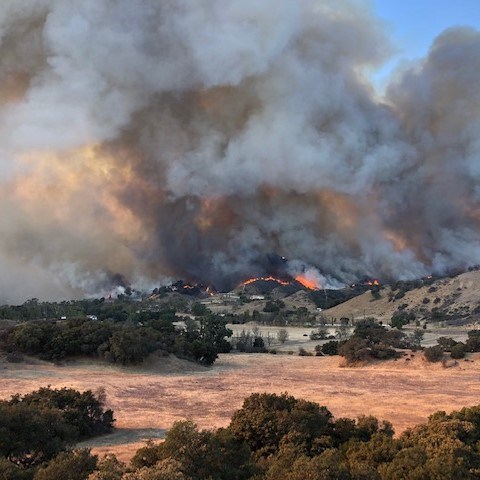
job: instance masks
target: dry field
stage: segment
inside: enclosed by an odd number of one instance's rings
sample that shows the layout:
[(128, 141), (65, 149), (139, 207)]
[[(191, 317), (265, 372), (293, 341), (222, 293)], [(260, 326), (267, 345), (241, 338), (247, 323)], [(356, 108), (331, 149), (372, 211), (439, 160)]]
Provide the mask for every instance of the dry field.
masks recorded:
[(412, 357), (356, 368), (341, 367), (339, 357), (302, 357), (290, 355), (246, 354), (223, 354), (213, 367), (205, 368), (173, 358), (153, 358), (141, 369), (123, 368), (84, 361), (58, 366), (38, 361), (20, 364), (0, 363), (0, 397), (7, 398), (15, 392), (23, 393), (48, 385), (57, 388), (68, 386), (79, 390), (105, 388), (109, 407), (114, 408), (118, 429), (117, 433), (87, 443), (96, 453), (113, 452), (126, 461), (146, 438), (160, 438), (174, 421), (189, 418), (203, 428), (226, 426), (233, 412), (241, 406), (243, 398), (253, 392), (286, 392), (325, 405), (337, 416), (356, 416), (367, 413), (391, 421), (398, 432), (425, 420), (429, 414), (440, 409), (448, 411), (480, 403), (480, 385), (478, 381), (480, 370), (480, 355), (473, 356), (474, 361), (459, 361), (456, 366), (444, 368), (440, 365), (427, 365), (418, 353)]

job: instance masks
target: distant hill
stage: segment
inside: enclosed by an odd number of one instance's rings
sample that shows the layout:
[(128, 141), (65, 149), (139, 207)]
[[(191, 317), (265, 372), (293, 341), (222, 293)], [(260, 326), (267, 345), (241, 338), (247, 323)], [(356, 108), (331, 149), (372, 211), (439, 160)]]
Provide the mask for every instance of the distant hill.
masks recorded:
[(399, 282), (391, 286), (385, 286), (379, 292), (378, 300), (369, 291), (325, 311), (326, 316), (360, 318), (371, 316), (388, 323), (395, 311), (402, 310), (414, 313), (419, 321), (443, 321), (447, 324), (456, 325), (471, 323), (480, 319), (480, 271), (472, 271), (460, 274), (452, 278), (443, 278), (431, 281)]

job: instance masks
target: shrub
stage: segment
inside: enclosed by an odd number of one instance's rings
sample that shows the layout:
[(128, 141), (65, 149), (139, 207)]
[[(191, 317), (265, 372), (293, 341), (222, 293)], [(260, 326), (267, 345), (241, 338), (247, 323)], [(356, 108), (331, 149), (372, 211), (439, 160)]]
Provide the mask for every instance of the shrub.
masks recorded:
[(369, 343), (364, 338), (353, 337), (348, 340), (338, 349), (338, 353), (346, 359), (348, 363), (354, 363), (368, 360), (371, 356), (371, 351), (369, 347)]
[(443, 350), (441, 346), (440, 345), (436, 345), (436, 346), (429, 347), (424, 350), (424, 354), (425, 358), (428, 362), (436, 362), (440, 361), (443, 357)]
[(453, 349), (452, 348), (458, 343), (456, 341), (449, 337), (441, 337), (437, 339), (437, 343), (441, 346), (444, 351), (449, 352)]
[(277, 338), (280, 343), (284, 344), (288, 339), (289, 338), (289, 334), (287, 330), (285, 329), (280, 329), (277, 333)]
[(302, 347), (299, 347), (299, 351), (298, 355), (301, 356), (311, 356), (314, 355), (310, 352), (309, 352)]
[(311, 332), (309, 338), (310, 336), (310, 340), (323, 340), (327, 338), (327, 336), (328, 332), (326, 328), (319, 327), (318, 329)]
[(461, 342), (460, 342), (456, 344), (456, 345), (452, 347), (451, 352), (451, 358), (455, 359), (459, 359), (464, 358), (467, 350), (465, 344)]
[(321, 346), (321, 352), (326, 355), (338, 355), (339, 343), (338, 341), (331, 341), (327, 342)]
[(62, 452), (45, 466), (44, 466), (34, 475), (34, 480), (87, 480), (87, 477), (95, 470), (97, 463), (97, 457), (91, 455), (89, 449), (83, 449), (70, 452)]

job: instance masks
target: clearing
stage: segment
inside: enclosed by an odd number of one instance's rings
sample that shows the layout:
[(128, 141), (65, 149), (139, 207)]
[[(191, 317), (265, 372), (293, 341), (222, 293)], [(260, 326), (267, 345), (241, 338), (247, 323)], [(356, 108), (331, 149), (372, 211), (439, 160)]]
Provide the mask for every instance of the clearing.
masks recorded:
[(300, 357), (295, 355), (245, 354), (222, 354), (213, 367), (207, 368), (171, 357), (152, 356), (142, 368), (125, 368), (81, 359), (59, 366), (33, 360), (18, 364), (7, 363), (0, 358), (0, 398), (8, 398), (15, 393), (25, 393), (46, 385), (56, 388), (71, 387), (81, 390), (102, 388), (106, 389), (108, 406), (114, 409), (118, 429), (116, 433), (86, 442), (81, 446), (91, 446), (96, 453), (113, 452), (123, 460), (128, 460), (147, 438), (161, 438), (166, 430), (177, 420), (192, 419), (202, 428), (226, 426), (233, 412), (241, 406), (244, 398), (253, 392), (287, 392), (297, 397), (317, 402), (328, 407), (336, 417), (369, 414), (391, 421), (398, 432), (423, 421), (433, 412), (439, 410), (447, 411), (477, 404), (480, 397), (480, 354), (471, 354), (467, 361), (462, 360), (450, 368), (443, 368), (441, 364), (427, 364), (419, 352), (397, 360), (353, 368), (341, 367), (341, 357)]

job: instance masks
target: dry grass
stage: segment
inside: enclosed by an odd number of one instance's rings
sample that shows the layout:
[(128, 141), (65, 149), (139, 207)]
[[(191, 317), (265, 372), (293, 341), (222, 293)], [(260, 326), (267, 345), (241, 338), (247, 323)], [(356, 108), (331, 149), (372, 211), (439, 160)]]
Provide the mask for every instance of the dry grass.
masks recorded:
[[(473, 271), (464, 273), (453, 278), (446, 278), (435, 281), (432, 285), (428, 285), (406, 292), (404, 297), (393, 302), (388, 302), (388, 294), (392, 291), (388, 285), (381, 292), (381, 298), (375, 300), (369, 291), (346, 302), (324, 311), (325, 316), (338, 318), (345, 317), (363, 318), (371, 316), (388, 323), (394, 312), (398, 309), (399, 305), (406, 304), (408, 309), (423, 309), (428, 313), (435, 307), (443, 307), (446, 300), (452, 304), (447, 308), (453, 315), (456, 309), (466, 308), (470, 312), (480, 304), (480, 271)], [(431, 301), (427, 304), (422, 303), (425, 297)], [(436, 305), (434, 301), (437, 297), (442, 300)], [(429, 292), (432, 286), (436, 291)]]
[(192, 419), (202, 428), (226, 426), (233, 412), (241, 406), (244, 398), (252, 392), (285, 392), (326, 405), (336, 417), (369, 414), (391, 421), (398, 432), (423, 421), (435, 410), (450, 410), (476, 404), (480, 396), (478, 377), (480, 370), (480, 356), (474, 356), (475, 362), (460, 361), (457, 366), (450, 368), (425, 363), (419, 352), (415, 356), (358, 368), (341, 368), (338, 357), (303, 357), (284, 355), (253, 354), (249, 355), (234, 354), (222, 355), (213, 368), (204, 368), (173, 358), (153, 358), (144, 369), (129, 369), (83, 361), (61, 367), (39, 362), (32, 364), (12, 364), (0, 363), (0, 396), (4, 399), (17, 392), (25, 393), (43, 386), (50, 385), (55, 388), (66, 386), (84, 390), (105, 387), (108, 398), (108, 406), (114, 409), (119, 432), (87, 443), (97, 453), (113, 452), (126, 461), (147, 438), (158, 438), (177, 420)]

